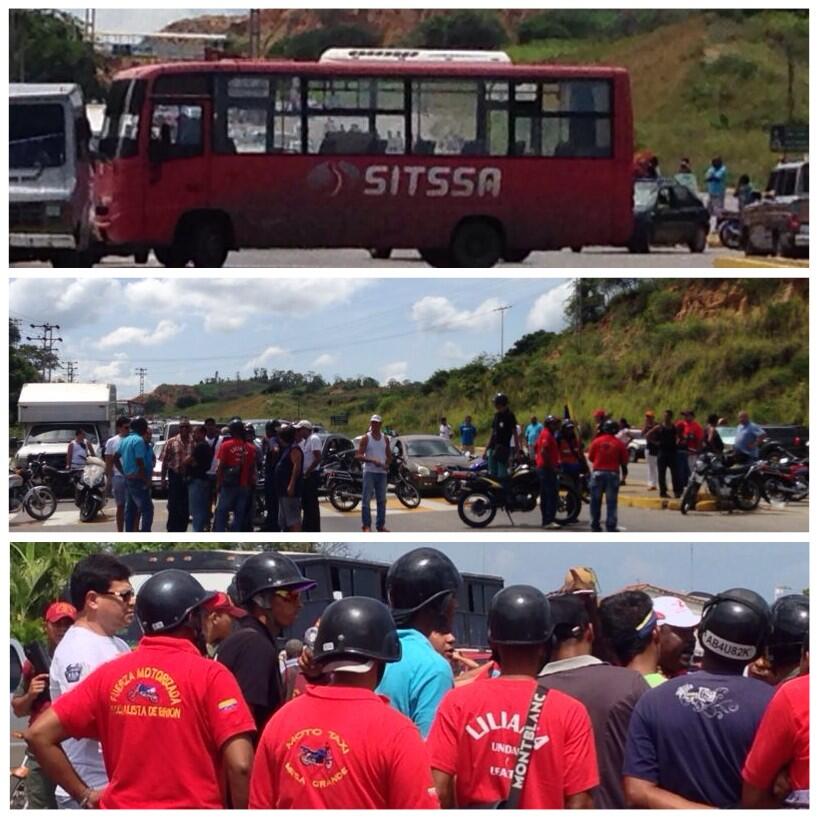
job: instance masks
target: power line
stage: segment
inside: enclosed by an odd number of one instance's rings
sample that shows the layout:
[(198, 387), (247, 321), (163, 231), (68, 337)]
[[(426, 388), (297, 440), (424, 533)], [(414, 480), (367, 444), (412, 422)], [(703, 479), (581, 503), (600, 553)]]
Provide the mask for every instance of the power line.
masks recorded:
[(73, 383), (78, 376), (78, 361), (67, 361), (62, 364), (62, 366), (66, 371), (66, 376), (69, 383)]
[(29, 323), (30, 329), (42, 329), (42, 334), (34, 337), (26, 336), (26, 340), (30, 341), (41, 342), (42, 348), (41, 375), (46, 382), (51, 382), (51, 375), (53, 367), (56, 362), (52, 356), (54, 345), (63, 341), (61, 337), (54, 337), (53, 332), (60, 329), (60, 325), (47, 323), (40, 324)]
[(511, 309), (511, 305), (506, 305), (494, 309), (493, 312), (500, 312), (500, 359), (504, 356), (504, 312)]

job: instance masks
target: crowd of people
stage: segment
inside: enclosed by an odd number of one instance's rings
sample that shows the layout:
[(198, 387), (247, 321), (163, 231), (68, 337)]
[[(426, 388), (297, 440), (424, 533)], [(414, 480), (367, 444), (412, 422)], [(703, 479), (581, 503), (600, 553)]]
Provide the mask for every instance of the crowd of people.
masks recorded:
[[(227, 593), (206, 590), (191, 574), (175, 569), (157, 572), (135, 594), (128, 567), (107, 553), (88, 555), (75, 566), (69, 583), (71, 602), (55, 602), (45, 614), (51, 659), (48, 674), (27, 668), (11, 706), (31, 719), (25, 737), (35, 765), (27, 782), (31, 806), (73, 808), (581, 808), (807, 807), (809, 802), (809, 599), (799, 594), (781, 597), (771, 606), (755, 591), (734, 587), (708, 598), (698, 614), (679, 596), (652, 597), (631, 588), (601, 598), (594, 570), (571, 567), (561, 588), (548, 594), (530, 585), (506, 586), (491, 599), (486, 617), (490, 660), (466, 668), (454, 649), (453, 623), (463, 578), (449, 558), (437, 549), (421, 546), (402, 555), (388, 568), (385, 600), (352, 596), (333, 601), (303, 636), (280, 649), (279, 635), (296, 621), (304, 595), (314, 584), (287, 555), (261, 551), (242, 562)], [(133, 651), (116, 635), (136, 616), (144, 636)]]

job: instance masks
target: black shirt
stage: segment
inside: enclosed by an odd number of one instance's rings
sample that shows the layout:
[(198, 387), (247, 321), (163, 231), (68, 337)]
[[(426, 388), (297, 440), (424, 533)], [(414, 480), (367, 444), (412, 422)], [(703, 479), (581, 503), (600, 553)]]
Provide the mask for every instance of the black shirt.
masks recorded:
[(254, 617), (248, 616), (240, 620), (240, 628), (227, 637), (219, 646), (216, 658), (232, 672), (255, 719), (258, 729), (256, 740), (260, 737), (264, 727), (272, 715), (284, 702), (283, 686), (279, 666), (278, 651), (273, 638), (267, 629)]
[(212, 451), (210, 446), (206, 441), (202, 441), (194, 446), (192, 454), (193, 461), (189, 469), (188, 474), (191, 479), (207, 479), (207, 475), (212, 459)]
[(658, 433), (656, 435), (659, 453), (668, 455), (677, 453), (677, 430), (675, 426), (668, 427), (664, 425), (660, 425)]
[(492, 425), (492, 439), (495, 446), (499, 445), (509, 448), (517, 426), (516, 417), (510, 409), (506, 409), (495, 414)]

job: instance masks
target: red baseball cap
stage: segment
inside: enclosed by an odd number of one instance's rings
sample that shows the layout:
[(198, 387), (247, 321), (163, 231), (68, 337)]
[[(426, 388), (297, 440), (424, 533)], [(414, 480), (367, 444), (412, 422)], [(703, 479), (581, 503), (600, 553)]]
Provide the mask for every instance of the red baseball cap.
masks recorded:
[(237, 619), (247, 616), (247, 611), (234, 605), (229, 595), (223, 592), (217, 592), (215, 596), (201, 605), (202, 609), (208, 612), (213, 612), (215, 611), (224, 612)]
[(77, 612), (74, 606), (69, 603), (61, 601), (57, 601), (50, 604), (47, 609), (44, 617), (47, 622), (55, 623), (62, 619), (69, 618), (72, 622), (76, 620)]
[(606, 415), (606, 411), (602, 408), (594, 410), (592, 417), (601, 417)]

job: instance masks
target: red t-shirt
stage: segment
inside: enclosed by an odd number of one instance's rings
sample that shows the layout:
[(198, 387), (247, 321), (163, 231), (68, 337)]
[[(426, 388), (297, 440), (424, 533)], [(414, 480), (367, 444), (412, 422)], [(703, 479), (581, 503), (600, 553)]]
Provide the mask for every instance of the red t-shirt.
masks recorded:
[(103, 664), (77, 686), (57, 699), (53, 708), (70, 737), (100, 740), (109, 783), (101, 798), (100, 807), (112, 809), (141, 809), (222, 808), (220, 749), (227, 740), (239, 734), (255, 732), (255, 724), (232, 674), (222, 664), (203, 658), (191, 642), (175, 637), (145, 636), (136, 650)]
[(369, 690), (348, 687), (308, 685), (304, 694), (294, 698), (273, 715), (265, 728), (257, 749), (251, 778), (249, 807), (255, 809), (424, 809), (439, 807), (432, 779), (428, 754), (416, 727), (409, 719), (390, 706), (387, 699)]
[(781, 768), (787, 767), (791, 785), (794, 790), (809, 790), (809, 675), (804, 675), (784, 683), (776, 692), (764, 713), (743, 769), (742, 776), (749, 784), (761, 790), (769, 790)]
[(628, 465), (628, 452), (627, 447), (613, 435), (603, 434), (593, 440), (588, 451), (588, 458), (596, 470), (618, 471), (621, 465)]
[(545, 428), (539, 434), (535, 443), (535, 466), (538, 468), (545, 468), (556, 469), (560, 463), (560, 453), (556, 442), (552, 434), (549, 429)]
[[(240, 477), (240, 487), (248, 487), (254, 483), (252, 478), (256, 467), (256, 448), (252, 443), (232, 438), (226, 438), (218, 449), (218, 458), (223, 468), (229, 467), (242, 466)], [(242, 462), (242, 450), (244, 453)]]
[[(490, 804), (508, 797), (514, 763), (536, 682), (532, 679), (509, 679), (501, 677), (483, 678), (448, 692), (441, 703), (428, 739), (432, 767), (455, 777), (456, 801), (459, 807), (481, 804)], [(549, 690), (540, 716), (535, 744), (520, 802), (520, 809), (559, 809), (564, 807), (565, 797), (593, 789), (599, 782), (593, 732), (587, 711), (580, 702), (557, 690)]]
[(693, 420), (684, 422), (682, 427), (684, 440), (687, 450), (691, 453), (697, 453), (701, 450), (704, 437), (704, 430), (697, 421)]

